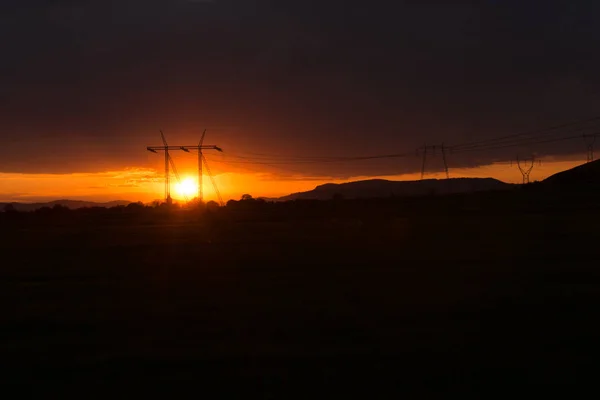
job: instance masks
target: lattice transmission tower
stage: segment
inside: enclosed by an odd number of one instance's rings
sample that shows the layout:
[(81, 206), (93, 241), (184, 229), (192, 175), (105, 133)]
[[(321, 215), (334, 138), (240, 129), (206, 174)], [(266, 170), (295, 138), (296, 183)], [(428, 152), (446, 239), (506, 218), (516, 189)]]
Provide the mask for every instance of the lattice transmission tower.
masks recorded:
[[(536, 160), (535, 161), (535, 156), (531, 156), (531, 158), (527, 159), (521, 159), (517, 154), (516, 161), (517, 165), (522, 175), (523, 179), (523, 184), (526, 184), (530, 183), (530, 177), (531, 173), (534, 168)], [(541, 165), (541, 160), (537, 163)]]
[(587, 150), (587, 162), (589, 163), (593, 161), (594, 161), (594, 148), (596, 140), (596, 136), (599, 134), (596, 133), (592, 134), (587, 134), (583, 135), (585, 142), (586, 140)]
[(443, 143), (440, 145), (425, 145), (417, 149), (417, 155), (422, 154), (422, 158), (421, 181), (425, 178), (426, 169), (426, 165), (428, 160), (428, 155), (436, 156), (439, 148), (440, 153), (441, 153), (444, 165), (444, 171), (447, 179), (449, 179), (449, 171), (447, 159), (447, 148)]
[(169, 146), (162, 131), (160, 131), (163, 144), (163, 146), (148, 146), (147, 150), (154, 153), (158, 153), (160, 151), (164, 151), (165, 155), (165, 200), (168, 204), (172, 203), (170, 188), (171, 184), (170, 179), (170, 166), (176, 174), (176, 169), (173, 161), (170, 155), (170, 151), (182, 151), (190, 153), (190, 150), (198, 150), (198, 200), (204, 201), (203, 180), (204, 168), (208, 172), (216, 194), (221, 205), (224, 204), (223, 200), (207, 161), (203, 153), (203, 150), (215, 150), (219, 152), (223, 151), (218, 145), (205, 145), (203, 144), (206, 133), (205, 129), (198, 145), (178, 146)]

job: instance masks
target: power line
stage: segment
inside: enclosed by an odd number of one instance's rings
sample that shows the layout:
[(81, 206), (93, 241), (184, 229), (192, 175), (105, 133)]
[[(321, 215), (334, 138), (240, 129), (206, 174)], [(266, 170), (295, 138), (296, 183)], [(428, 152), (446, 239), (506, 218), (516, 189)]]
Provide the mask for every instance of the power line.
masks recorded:
[(564, 135), (568, 133), (579, 132), (583, 130), (589, 129), (589, 127), (584, 127), (586, 128), (581, 128), (572, 130), (568, 132), (556, 132), (549, 135), (539, 135), (536, 137), (524, 137), (501, 141), (497, 141), (496, 143), (483, 144), (466, 147), (466, 146), (457, 149), (453, 147), (451, 149), (452, 154), (457, 154), (464, 151), (484, 151), (490, 149), (501, 148), (501, 146), (511, 146), (511, 147), (523, 145), (527, 145), (533, 143), (538, 140), (553, 140), (552, 137), (556, 137), (559, 133), (560, 134)]
[[(549, 143), (573, 139), (577, 136), (572, 136), (556, 138), (548, 138), (540, 135), (551, 131), (553, 135), (564, 133), (557, 130), (593, 122), (600, 122), (600, 116), (566, 123), (545, 128), (488, 139), (454, 145), (445, 147), (446, 150), (453, 154), (459, 154), (465, 152), (484, 151), (536, 144)], [(360, 156), (303, 156), (247, 152), (238, 154), (229, 152), (227, 156), (241, 161), (227, 161), (232, 164), (277, 165), (340, 163), (383, 159), (402, 158), (412, 156), (412, 152), (393, 154), (384, 154)], [(575, 131), (599, 127), (593, 126), (578, 127)], [(252, 156), (241, 155), (246, 153)]]
[[(224, 152), (229, 157), (239, 159), (234, 161), (227, 161), (228, 163), (233, 164), (268, 165), (297, 165), (308, 164), (339, 163), (382, 159), (395, 158), (401, 158), (414, 156), (414, 152), (406, 152), (406, 153), (359, 156), (318, 160), (301, 160), (279, 161), (268, 162), (253, 158), (233, 155)], [(450, 150), (451, 154), (458, 154), (470, 152), (480, 152), (492, 150), (510, 148), (527, 145), (551, 143), (571, 140), (576, 139), (580, 139), (582, 135), (569, 135), (560, 137), (546, 138), (525, 138), (509, 143), (499, 143), (483, 147), (467, 148), (456, 150), (454, 146), (450, 147), (444, 146), (444, 151)], [(428, 150), (432, 150), (435, 148), (443, 149), (441, 145), (439, 146), (427, 146)], [(417, 150), (417, 155), (425, 153), (423, 146)], [(420, 154), (419, 150), (424, 151)]]
[(495, 146), (491, 146), (484, 148), (479, 148), (460, 150), (451, 152), (454, 154), (458, 154), (467, 152), (482, 151), (494, 150), (499, 149), (510, 148), (527, 145), (551, 143), (563, 141), (572, 140), (577, 138), (581, 138), (581, 135), (571, 135), (571, 136), (549, 139), (533, 139), (528, 141), (524, 141), (515, 143)]
[(600, 115), (589, 119), (575, 121), (571, 122), (540, 129), (512, 134), (489, 139), (485, 139), (477, 141), (466, 142), (451, 146), (452, 149), (458, 149), (466, 147), (481, 146), (498, 142), (506, 141), (511, 139), (518, 138), (525, 136), (539, 135), (545, 133), (569, 127), (571, 127), (586, 123), (600, 121)]
[(275, 161), (271, 162), (261, 161), (265, 159), (232, 155), (228, 153), (224, 153), (230, 157), (241, 159), (241, 161), (229, 161), (230, 163), (245, 164), (254, 164), (277, 165), (309, 164), (338, 163), (383, 159), (403, 158), (405, 157), (414, 156), (414, 152), (406, 152), (408, 153), (388, 154), (364, 156), (344, 157), (336, 157), (320, 159), (293, 160), (287, 161)]
[[(559, 142), (582, 138), (581, 134), (575, 135), (571, 133), (593, 128), (600, 129), (600, 127), (594, 125), (578, 126), (592, 123), (600, 122), (600, 116), (592, 118), (556, 125), (550, 127), (493, 138), (463, 143), (451, 146), (424, 146), (416, 150), (418, 156), (422, 150), (423, 160), (421, 172), (422, 180), (424, 176), (428, 154), (435, 154), (436, 148), (441, 148), (444, 161), (444, 169), (448, 179), (449, 175), (448, 165), (446, 156), (448, 151), (452, 154), (458, 154), (470, 152), (480, 152), (524, 146)], [(251, 165), (264, 166), (301, 174), (305, 172), (281, 166), (296, 165), (307, 165), (356, 162), (373, 160), (394, 159), (414, 157), (415, 153), (411, 152), (384, 154), (374, 154), (362, 156), (301, 156), (277, 154), (242, 152), (238, 153), (223, 153), (225, 157), (235, 159), (217, 161), (225, 164), (240, 165)], [(198, 149), (199, 187), (199, 198), (203, 197), (202, 188), (202, 170), (206, 163), (201, 150), (211, 148), (209, 149), (222, 150), (216, 146), (203, 146), (202, 142), (197, 146), (168, 146), (163, 138), (164, 146), (148, 148), (148, 150), (155, 152), (159, 150), (165, 151), (165, 188), (166, 198), (170, 198), (169, 181), (169, 150), (182, 150), (188, 153), (190, 149)], [(588, 162), (593, 160), (594, 143), (597, 133), (583, 135), (584, 138), (592, 139), (587, 143), (588, 149)], [(569, 130), (568, 135), (562, 130), (566, 128), (575, 128)], [(564, 136), (555, 137), (560, 134)]]
[[(332, 156), (299, 156), (295, 155), (273, 154), (260, 153), (246, 152), (234, 153), (228, 152), (229, 156), (238, 158), (243, 159), (264, 159), (268, 160), (275, 159), (284, 159), (309, 160), (313, 160), (317, 161), (324, 160), (331, 160), (347, 158), (348, 157)], [(241, 154), (247, 154), (245, 155), (239, 155)]]
[[(229, 164), (243, 164), (272, 166), (279, 165), (338, 163), (410, 157), (415, 153), (410, 152), (391, 154), (376, 154), (361, 156), (307, 156), (246, 152), (233, 153), (227, 152), (226, 157), (237, 159), (236, 161), (228, 160)], [(575, 137), (573, 136), (550, 139), (539, 139), (533, 135), (555, 131), (564, 128), (592, 122), (600, 121), (600, 116), (592, 118), (556, 125), (550, 127), (493, 138), (449, 146), (445, 146), (445, 150), (453, 154), (458, 154), (464, 152), (483, 151), (513, 147), (524, 145), (536, 144), (567, 140)], [(587, 126), (576, 129), (579, 131), (592, 128), (596, 126)], [(556, 134), (565, 132), (556, 132)]]
[[(214, 160), (213, 158), (212, 162), (219, 164), (223, 164), (228, 165), (226, 164), (245, 165), (256, 165), (265, 166), (280, 170), (282, 171), (291, 172), (295, 174), (303, 174), (306, 172), (287, 167), (283, 167), (279, 165), (270, 163), (262, 162), (249, 162), (251, 161), (241, 163), (237, 161), (223, 160)], [(248, 167), (241, 166), (240, 168), (246, 169), (255, 172), (261, 172), (259, 171), (246, 168)]]
[[(318, 160), (314, 159), (266, 162), (264, 158), (256, 158), (227, 153), (223, 153), (223, 157), (231, 157), (236, 160), (223, 160), (217, 161), (224, 164), (239, 165), (249, 165), (264, 166), (282, 170), (298, 174), (304, 174), (306, 171), (295, 170), (286, 166), (291, 165), (302, 165), (355, 162), (369, 160), (400, 158), (416, 155), (412, 152), (408, 153), (388, 154), (364, 156), (325, 158)], [(502, 149), (512, 148), (527, 145), (531, 145), (560, 142), (576, 139), (581, 139), (581, 135), (567, 135), (567, 136), (544, 138), (522, 138), (505, 143), (499, 142), (495, 144), (473, 148), (467, 148), (459, 150), (453, 150), (451, 154), (457, 154), (471, 152), (481, 152)], [(423, 154), (423, 165), (421, 171), (421, 177), (424, 179), (427, 157), (431, 155), (435, 154), (435, 150), (439, 149), (444, 159), (444, 170), (446, 174), (446, 178), (449, 178), (449, 171), (447, 159), (447, 155), (448, 149), (453, 149), (443, 145), (435, 146), (427, 146), (417, 149), (417, 155)]]

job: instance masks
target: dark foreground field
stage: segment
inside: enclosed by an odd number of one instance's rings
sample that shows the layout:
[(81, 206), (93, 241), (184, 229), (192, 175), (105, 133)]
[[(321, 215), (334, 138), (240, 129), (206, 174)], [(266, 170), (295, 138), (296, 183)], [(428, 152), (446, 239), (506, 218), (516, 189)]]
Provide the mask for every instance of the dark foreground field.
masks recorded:
[(21, 395), (71, 390), (83, 397), (131, 394), (136, 395), (238, 397), (288, 398), (366, 396), (378, 398), (405, 393), (418, 398), (451, 394), (480, 397), (565, 394), (595, 386), (599, 341), (600, 273), (597, 256), (599, 212), (572, 210), (568, 212), (482, 214), (382, 215), (368, 219), (349, 216), (290, 219), (266, 218), (187, 218), (181, 215), (161, 218), (158, 222), (109, 220), (103, 223), (80, 220), (50, 223), (19, 222), (2, 225), (0, 353), (3, 386), (16, 388)]

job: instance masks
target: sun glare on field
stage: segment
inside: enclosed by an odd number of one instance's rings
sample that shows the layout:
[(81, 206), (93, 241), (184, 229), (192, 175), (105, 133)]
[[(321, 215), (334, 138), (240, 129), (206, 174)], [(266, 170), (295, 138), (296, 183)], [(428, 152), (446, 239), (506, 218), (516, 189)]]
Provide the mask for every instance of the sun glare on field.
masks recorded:
[(192, 178), (186, 178), (174, 186), (178, 195), (183, 197), (187, 196), (188, 197), (195, 197), (198, 192), (198, 186), (196, 181)]

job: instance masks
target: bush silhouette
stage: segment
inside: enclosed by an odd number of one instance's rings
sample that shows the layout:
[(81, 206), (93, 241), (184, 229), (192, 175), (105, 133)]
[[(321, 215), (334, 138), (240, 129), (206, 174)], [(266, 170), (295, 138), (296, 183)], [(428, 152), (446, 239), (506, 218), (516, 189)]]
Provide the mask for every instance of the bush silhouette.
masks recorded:
[(13, 204), (8, 204), (4, 206), (3, 211), (6, 213), (16, 213), (18, 212), (14, 206)]
[(208, 201), (206, 205), (207, 211), (213, 212), (217, 211), (220, 207), (218, 203), (215, 201)]

